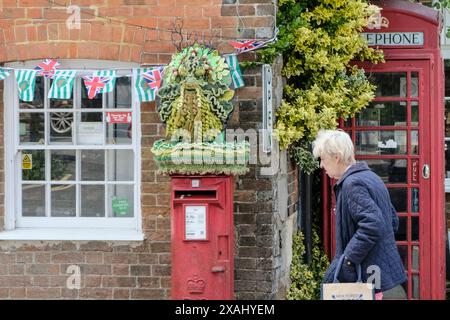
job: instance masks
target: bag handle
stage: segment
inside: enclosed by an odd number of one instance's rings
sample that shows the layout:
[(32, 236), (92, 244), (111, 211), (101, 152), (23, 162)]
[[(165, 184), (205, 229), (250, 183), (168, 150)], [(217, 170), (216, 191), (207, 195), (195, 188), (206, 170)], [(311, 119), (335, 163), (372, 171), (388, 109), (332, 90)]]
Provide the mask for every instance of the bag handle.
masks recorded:
[[(342, 254), (338, 261), (338, 262), (334, 275), (333, 283), (339, 283), (338, 279), (337, 279), (344, 260), (345, 256), (346, 255)], [(359, 283), (362, 282), (362, 269), (360, 264), (358, 264), (357, 266), (356, 264), (357, 277), (357, 281), (355, 281)]]

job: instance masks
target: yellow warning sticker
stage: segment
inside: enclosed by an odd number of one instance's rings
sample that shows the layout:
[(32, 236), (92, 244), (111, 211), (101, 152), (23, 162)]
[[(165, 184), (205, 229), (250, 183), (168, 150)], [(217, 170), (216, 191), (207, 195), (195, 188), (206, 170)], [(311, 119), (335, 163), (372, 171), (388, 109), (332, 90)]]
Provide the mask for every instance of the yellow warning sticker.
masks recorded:
[(22, 169), (25, 170), (31, 170), (32, 168), (32, 154), (23, 154), (22, 157)]

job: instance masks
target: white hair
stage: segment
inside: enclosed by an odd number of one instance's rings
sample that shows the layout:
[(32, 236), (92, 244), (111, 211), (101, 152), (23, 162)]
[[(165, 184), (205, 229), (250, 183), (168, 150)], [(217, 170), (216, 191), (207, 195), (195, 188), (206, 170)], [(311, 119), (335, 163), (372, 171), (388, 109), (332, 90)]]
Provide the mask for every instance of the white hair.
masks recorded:
[(313, 146), (313, 155), (317, 158), (326, 155), (332, 156), (339, 155), (340, 161), (342, 163), (348, 165), (355, 163), (354, 150), (353, 142), (350, 137), (345, 131), (339, 130), (320, 130), (312, 144)]

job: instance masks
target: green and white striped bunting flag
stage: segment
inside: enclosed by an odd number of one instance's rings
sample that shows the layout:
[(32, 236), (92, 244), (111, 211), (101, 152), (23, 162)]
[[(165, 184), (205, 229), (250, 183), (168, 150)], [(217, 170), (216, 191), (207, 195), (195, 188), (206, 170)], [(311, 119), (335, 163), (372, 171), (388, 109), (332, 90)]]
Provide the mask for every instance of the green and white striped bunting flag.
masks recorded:
[(73, 91), (73, 85), (74, 81), (77, 71), (57, 70), (54, 75), (52, 85), (48, 94), (48, 99), (70, 99)]
[(242, 87), (245, 85), (243, 79), (238, 60), (236, 55), (227, 55), (226, 58), (227, 63), (229, 66), (233, 84), (235, 89), (238, 88)]
[(102, 91), (102, 93), (112, 92), (115, 86), (116, 78), (116, 71), (114, 70), (99, 70), (95, 72), (94, 71), (94, 76), (103, 77), (108, 77), (111, 79), (105, 86)]
[(36, 78), (37, 70), (16, 70), (15, 74), (18, 86), (19, 96), (22, 101), (33, 101), (34, 97), (35, 83)]
[(10, 72), (9, 72), (5, 69), (0, 68), (0, 80), (4, 80), (6, 78), (10, 75)]
[(152, 89), (144, 79), (141, 74), (144, 73), (148, 71), (153, 68), (144, 68), (142, 69), (135, 69), (133, 70), (135, 79), (135, 90), (139, 101), (143, 102), (150, 101), (154, 101), (156, 98), (157, 89)]

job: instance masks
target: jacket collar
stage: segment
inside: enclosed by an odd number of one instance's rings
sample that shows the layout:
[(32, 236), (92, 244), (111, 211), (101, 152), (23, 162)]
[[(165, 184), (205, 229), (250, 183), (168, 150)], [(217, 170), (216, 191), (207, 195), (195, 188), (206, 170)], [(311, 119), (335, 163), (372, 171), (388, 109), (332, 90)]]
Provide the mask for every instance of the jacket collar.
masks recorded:
[(336, 182), (335, 186), (340, 186), (345, 179), (349, 176), (357, 172), (369, 170), (371, 170), (368, 166), (366, 162), (362, 161), (363, 162), (358, 162), (350, 166), (340, 179)]

